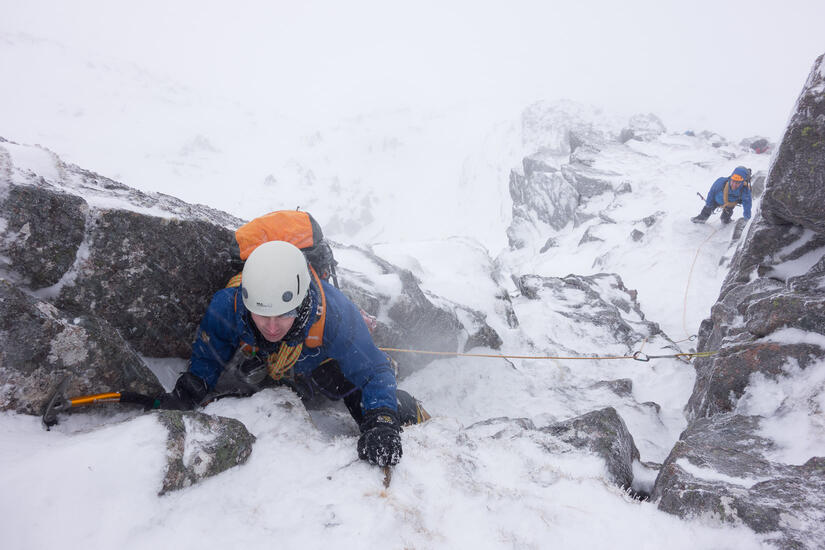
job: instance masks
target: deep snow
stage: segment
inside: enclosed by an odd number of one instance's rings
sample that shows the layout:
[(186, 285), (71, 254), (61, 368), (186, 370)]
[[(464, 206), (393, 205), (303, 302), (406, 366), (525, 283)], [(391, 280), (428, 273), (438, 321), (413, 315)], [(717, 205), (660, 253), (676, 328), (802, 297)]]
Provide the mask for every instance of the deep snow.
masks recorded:
[[(30, 97), (17, 113), (7, 94), (1, 111), (10, 128), (37, 126), (37, 141), (67, 160), (143, 190), (163, 192), (218, 208), (247, 219), (273, 209), (301, 207), (314, 213), (333, 242), (373, 246), (377, 254), (416, 273), (426, 291), (482, 311), (504, 340), (501, 353), (535, 355), (627, 353), (620, 345), (593, 346), (602, 336), (597, 330), (573, 326), (557, 315), (553, 304), (519, 298), (509, 275), (560, 276), (614, 271), (639, 294), (642, 311), (675, 341), (694, 334), (716, 298), (731, 253), (732, 226), (690, 224), (711, 182), (740, 164), (766, 171), (769, 160), (733, 145), (717, 148), (676, 128), (653, 142), (633, 142), (620, 154), (598, 157), (604, 168), (621, 173), (634, 187), (610, 212), (617, 224), (599, 236), (605, 241), (577, 246), (588, 224), (558, 232), (559, 247), (540, 255), (541, 240), (515, 252), (507, 249), (506, 231), (511, 217), (508, 177), (535, 145), (523, 135), (519, 111), (468, 102), (444, 108), (382, 110), (316, 124), (297, 119), (266, 104), (247, 105), (184, 86), (98, 52), (78, 52), (42, 37), (4, 35), (0, 54), (11, 69), (25, 71), (27, 63), (55, 68), (53, 87), (44, 70), (19, 83), (14, 99)], [(150, 415), (87, 413), (66, 418), (51, 432), (42, 431), (39, 419), (3, 413), (0, 418), (0, 528), (5, 548), (81, 547), (152, 548), (327, 548), (333, 545), (402, 548), (707, 548), (759, 548), (760, 538), (744, 527), (721, 527), (709, 518), (681, 521), (605, 482), (604, 463), (583, 453), (547, 453), (541, 434), (502, 426), (469, 426), (496, 417), (528, 418), (540, 426), (610, 405), (623, 415), (645, 462), (662, 462), (686, 423), (681, 412), (693, 387), (693, 368), (679, 360), (623, 361), (504, 360), (455, 357), (437, 360), (399, 383), (423, 401), (435, 418), (403, 432), (404, 456), (385, 491), (380, 471), (356, 460), (357, 430), (341, 405), (304, 413), (302, 404), (286, 390), (268, 390), (246, 399), (227, 399), (208, 405), (205, 412), (239, 418), (258, 438), (249, 463), (192, 487), (158, 498), (164, 451), (163, 431)], [(799, 421), (806, 409), (795, 406), (763, 429), (778, 441), (790, 464), (822, 452), (822, 427)], [(809, 387), (823, 384), (813, 368), (803, 374), (789, 367), (787, 381), (756, 383), (739, 404), (751, 414), (778, 409), (788, 395), (813, 400)], [(494, 299), (495, 282), (511, 291), (521, 328), (509, 329)], [(55, 165), (21, 146), (14, 161), (50, 177)], [(633, 379), (632, 399), (591, 387), (595, 381)], [(640, 219), (662, 210), (657, 227), (637, 243), (627, 236)], [(151, 360), (168, 387), (182, 360)], [(342, 249), (337, 260), (354, 271), (370, 269), (358, 256)], [(650, 489), (656, 470), (636, 464), (637, 488)], [(373, 275), (373, 282), (389, 292), (397, 282)], [(0, 135), (15, 142), (23, 140), (0, 125)], [(663, 351), (662, 342), (649, 342), (644, 352)], [(98, 92), (71, 82), (96, 81)], [(36, 121), (22, 116), (45, 105)], [(650, 401), (660, 404), (660, 415), (641, 404)], [(588, 207), (595, 211), (608, 205), (592, 200)], [(562, 341), (566, 350), (548, 345)]]

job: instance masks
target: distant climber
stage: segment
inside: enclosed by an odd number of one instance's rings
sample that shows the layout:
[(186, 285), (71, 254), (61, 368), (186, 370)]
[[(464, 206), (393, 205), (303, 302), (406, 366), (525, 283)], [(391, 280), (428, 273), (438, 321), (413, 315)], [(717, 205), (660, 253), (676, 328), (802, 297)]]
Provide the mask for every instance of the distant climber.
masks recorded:
[(743, 210), (744, 219), (750, 219), (752, 203), (751, 188), (751, 170), (743, 166), (737, 166), (731, 176), (718, 178), (713, 184), (707, 194), (705, 205), (699, 214), (690, 220), (695, 223), (704, 223), (718, 206), (722, 208), (720, 219), (723, 224), (730, 224), (734, 207), (741, 203)]

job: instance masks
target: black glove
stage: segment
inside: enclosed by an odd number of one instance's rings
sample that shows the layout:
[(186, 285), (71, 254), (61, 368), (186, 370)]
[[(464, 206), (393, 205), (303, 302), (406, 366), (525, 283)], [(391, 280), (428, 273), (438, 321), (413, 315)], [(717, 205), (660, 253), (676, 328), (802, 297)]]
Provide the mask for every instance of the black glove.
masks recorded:
[(388, 466), (397, 464), (402, 456), (402, 448), (400, 434), (401, 429), (396, 412), (388, 408), (370, 409), (364, 413), (364, 419), (360, 426), (362, 434), (359, 438), (357, 448), (359, 458), (379, 466)]
[(208, 390), (207, 384), (202, 378), (190, 372), (184, 372), (178, 379), (172, 393), (160, 395), (158, 408), (162, 409), (181, 410), (191, 410), (198, 406), (207, 394)]

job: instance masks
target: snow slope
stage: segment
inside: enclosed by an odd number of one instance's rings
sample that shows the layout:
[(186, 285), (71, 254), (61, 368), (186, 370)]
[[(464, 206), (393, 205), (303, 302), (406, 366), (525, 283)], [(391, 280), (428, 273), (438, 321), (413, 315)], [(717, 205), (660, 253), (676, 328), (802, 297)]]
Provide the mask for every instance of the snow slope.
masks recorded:
[[(376, 253), (411, 270), (431, 293), (482, 311), (503, 339), (502, 349), (472, 351), (526, 355), (591, 354), (625, 352), (592, 347), (599, 334), (563, 323), (552, 304), (518, 297), (510, 275), (560, 276), (615, 271), (638, 296), (643, 312), (675, 341), (693, 335), (716, 298), (729, 255), (732, 226), (690, 224), (701, 204), (695, 195), (740, 163), (764, 171), (769, 161), (732, 145), (719, 148), (678, 128), (651, 142), (631, 142), (623, 152), (599, 157), (600, 163), (632, 182), (633, 191), (611, 206), (595, 200), (587, 204), (595, 212), (610, 206), (615, 225), (602, 226), (601, 242), (578, 244), (589, 225), (568, 226), (554, 234), (560, 246), (541, 254), (542, 239), (519, 251), (508, 250), (506, 232), (512, 214), (507, 178), (536, 145), (523, 131), (521, 113), (470, 102), (441, 108), (385, 110), (319, 123), (298, 120), (264, 103), (249, 105), (176, 84), (174, 80), (96, 51), (78, 52), (46, 38), (4, 33), (0, 53), (5, 69), (40, 76), (6, 92), (0, 134), (11, 140), (44, 145), (67, 160), (143, 190), (163, 192), (249, 218), (273, 209), (300, 207), (312, 211), (334, 242), (374, 246)], [(578, 548), (760, 548), (760, 539), (745, 527), (720, 527), (710, 519), (681, 521), (605, 482), (604, 464), (594, 457), (563, 449), (549, 454), (544, 435), (508, 424), (476, 425), (493, 417), (528, 418), (538, 426), (611, 405), (623, 416), (646, 462), (661, 462), (685, 424), (681, 411), (692, 388), (693, 370), (683, 362), (516, 360), (458, 357), (435, 361), (399, 384), (424, 402), (435, 418), (403, 432), (405, 455), (385, 490), (381, 472), (355, 459), (356, 429), (341, 406), (303, 413), (301, 402), (285, 390), (267, 390), (245, 400), (228, 399), (208, 405), (205, 412), (239, 418), (258, 439), (248, 463), (198, 485), (158, 498), (163, 450), (162, 432), (151, 416), (87, 414), (67, 418), (52, 432), (43, 431), (37, 418), (0, 414), (0, 530), (7, 548), (81, 547), (168, 548), (326, 548), (332, 545), (404, 548), (545, 548), (560, 545)], [(492, 280), (510, 290), (520, 327), (510, 329), (494, 296)], [(629, 398), (593, 386), (597, 381), (630, 378), (635, 386)], [(628, 238), (640, 219), (660, 211), (664, 214), (640, 242)], [(650, 488), (656, 470), (637, 463), (637, 489)], [(767, 383), (753, 389), (743, 405), (757, 411), (757, 392), (779, 391)], [(569, 117), (577, 119), (592, 110), (574, 108)], [(662, 407), (658, 415), (643, 403), (652, 401)], [(26, 135), (8, 134), (6, 128), (26, 129)], [(94, 89), (70, 85), (93, 80)], [(800, 392), (798, 384), (788, 382), (788, 392)], [(549, 345), (563, 339), (566, 351)], [(645, 352), (663, 351), (650, 343)]]

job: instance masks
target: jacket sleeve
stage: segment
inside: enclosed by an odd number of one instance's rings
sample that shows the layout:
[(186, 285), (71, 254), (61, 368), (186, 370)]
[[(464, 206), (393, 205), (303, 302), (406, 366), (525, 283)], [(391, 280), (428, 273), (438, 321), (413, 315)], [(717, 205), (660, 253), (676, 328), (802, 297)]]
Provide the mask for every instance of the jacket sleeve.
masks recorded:
[(749, 187), (743, 190), (741, 202), (743, 207), (743, 216), (746, 220), (751, 218), (752, 198), (752, 193)]
[(199, 326), (195, 340), (192, 346), (189, 371), (204, 379), (210, 389), (214, 387), (225, 365), (232, 357), (239, 346), (239, 336), (237, 332), (237, 313), (234, 307), (235, 294), (237, 289), (223, 289), (215, 294)]
[(727, 178), (718, 178), (712, 185), (706, 197), (706, 206), (715, 208), (717, 206), (723, 204), (723, 189)]
[(327, 316), (325, 324), (324, 345), (327, 349), (328, 356), (336, 359), (345, 377), (362, 390), (362, 403), (365, 411), (381, 407), (397, 410), (396, 379), (386, 355), (376, 347), (365, 323), (357, 307), (341, 294), (331, 300), (331, 294), (335, 294), (335, 289), (327, 291)]

